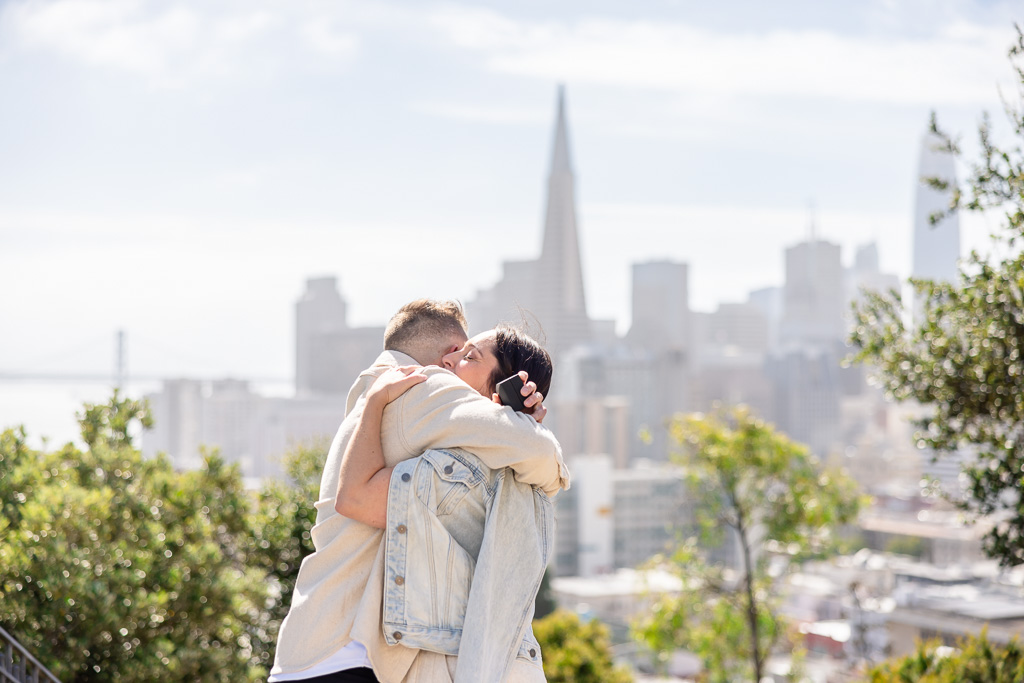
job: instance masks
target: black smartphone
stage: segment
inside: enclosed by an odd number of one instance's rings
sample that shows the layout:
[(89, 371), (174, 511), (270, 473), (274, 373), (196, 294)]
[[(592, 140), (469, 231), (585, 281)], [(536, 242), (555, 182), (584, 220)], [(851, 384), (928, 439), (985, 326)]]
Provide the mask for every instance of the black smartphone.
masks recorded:
[(525, 410), (524, 398), (521, 394), (521, 390), (525, 384), (517, 373), (502, 381), (497, 384), (497, 392), (503, 405), (510, 406), (515, 410), (520, 412)]

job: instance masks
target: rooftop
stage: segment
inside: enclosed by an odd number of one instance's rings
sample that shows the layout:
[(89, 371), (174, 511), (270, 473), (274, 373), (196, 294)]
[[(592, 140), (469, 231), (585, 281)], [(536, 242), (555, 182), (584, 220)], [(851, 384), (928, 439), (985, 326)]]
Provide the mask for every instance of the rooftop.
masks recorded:
[(648, 570), (620, 569), (612, 573), (589, 577), (561, 577), (553, 579), (551, 583), (553, 591), (582, 598), (642, 595), (649, 593), (671, 593), (683, 591), (683, 581), (676, 575), (663, 570)]

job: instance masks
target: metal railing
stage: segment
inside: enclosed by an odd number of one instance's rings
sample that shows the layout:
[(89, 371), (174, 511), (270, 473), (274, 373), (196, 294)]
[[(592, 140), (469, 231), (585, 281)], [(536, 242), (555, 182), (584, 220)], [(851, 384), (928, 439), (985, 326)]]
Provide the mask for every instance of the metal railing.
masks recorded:
[(0, 627), (0, 683), (61, 683), (46, 667), (40, 663), (12, 636)]

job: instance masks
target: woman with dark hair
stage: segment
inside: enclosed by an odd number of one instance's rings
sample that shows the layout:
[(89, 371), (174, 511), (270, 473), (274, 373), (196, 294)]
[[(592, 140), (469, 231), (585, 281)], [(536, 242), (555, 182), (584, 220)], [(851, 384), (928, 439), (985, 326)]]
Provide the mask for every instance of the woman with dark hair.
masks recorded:
[[(549, 392), (553, 369), (551, 359), (546, 350), (524, 332), (508, 326), (500, 326), (494, 330), (494, 353), (498, 366), (492, 377), (496, 384), (516, 373), (523, 371), (527, 372), (529, 378), (536, 386), (535, 394), (539, 394), (536, 400), (541, 401)], [(532, 407), (524, 412), (532, 413)]]
[[(453, 372), (481, 394), (499, 402), (496, 392), (497, 383), (517, 373), (525, 372), (524, 381), (532, 381), (536, 387), (534, 398), (523, 412), (532, 414), (534, 406), (542, 401), (549, 391), (553, 369), (549, 354), (530, 336), (510, 326), (500, 326), (492, 330), (482, 333), (467, 341), (463, 348), (445, 356), (443, 360), (444, 366)], [(523, 396), (529, 395), (529, 390), (523, 390)]]
[[(544, 681), (539, 649), (529, 627), (533, 604), (553, 543), (553, 507), (544, 491), (515, 482), (511, 468), (497, 471), (484, 467), (474, 455), (456, 448), (430, 451), (390, 469), (384, 465), (380, 429), (385, 406), (426, 378), (420, 366), (404, 366), (387, 371), (370, 387), (360, 421), (344, 453), (335, 508), (340, 514), (385, 530), (386, 571), (383, 621), (388, 642), (450, 655), (430, 671), (407, 681)], [(443, 357), (443, 365), (476, 391), (498, 403), (497, 383), (518, 373), (523, 381), (524, 412), (543, 420), (543, 400), (550, 388), (553, 367), (549, 354), (532, 338), (515, 328), (502, 326), (473, 337), (460, 349)]]

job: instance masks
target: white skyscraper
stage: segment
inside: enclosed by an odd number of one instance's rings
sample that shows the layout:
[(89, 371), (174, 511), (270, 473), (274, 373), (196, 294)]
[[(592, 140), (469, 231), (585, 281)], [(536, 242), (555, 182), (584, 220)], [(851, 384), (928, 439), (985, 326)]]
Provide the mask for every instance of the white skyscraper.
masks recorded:
[(952, 184), (956, 181), (954, 158), (949, 152), (939, 149), (940, 140), (933, 134), (928, 132), (922, 139), (916, 183), (913, 256), (912, 273), (914, 277), (949, 282), (955, 281), (957, 274), (957, 262), (960, 252), (960, 237), (958, 217), (955, 213), (944, 218), (936, 224), (931, 224), (930, 217), (935, 213), (949, 209), (950, 191), (941, 191), (928, 185), (923, 179), (938, 178)]
[[(954, 213), (933, 224), (930, 219), (932, 214), (949, 209), (950, 190), (942, 191), (928, 185), (925, 179), (937, 178), (953, 185), (956, 180), (954, 157), (949, 152), (940, 149), (940, 140), (930, 132), (922, 138), (916, 187), (912, 276), (918, 278), (954, 283), (957, 278), (960, 241), (958, 214)], [(957, 475), (967, 455), (961, 450), (932, 463), (930, 451), (922, 454), (924, 475), (941, 480), (947, 492), (958, 496)], [(922, 320), (924, 303), (920, 296), (914, 300), (913, 315), (915, 322)]]

